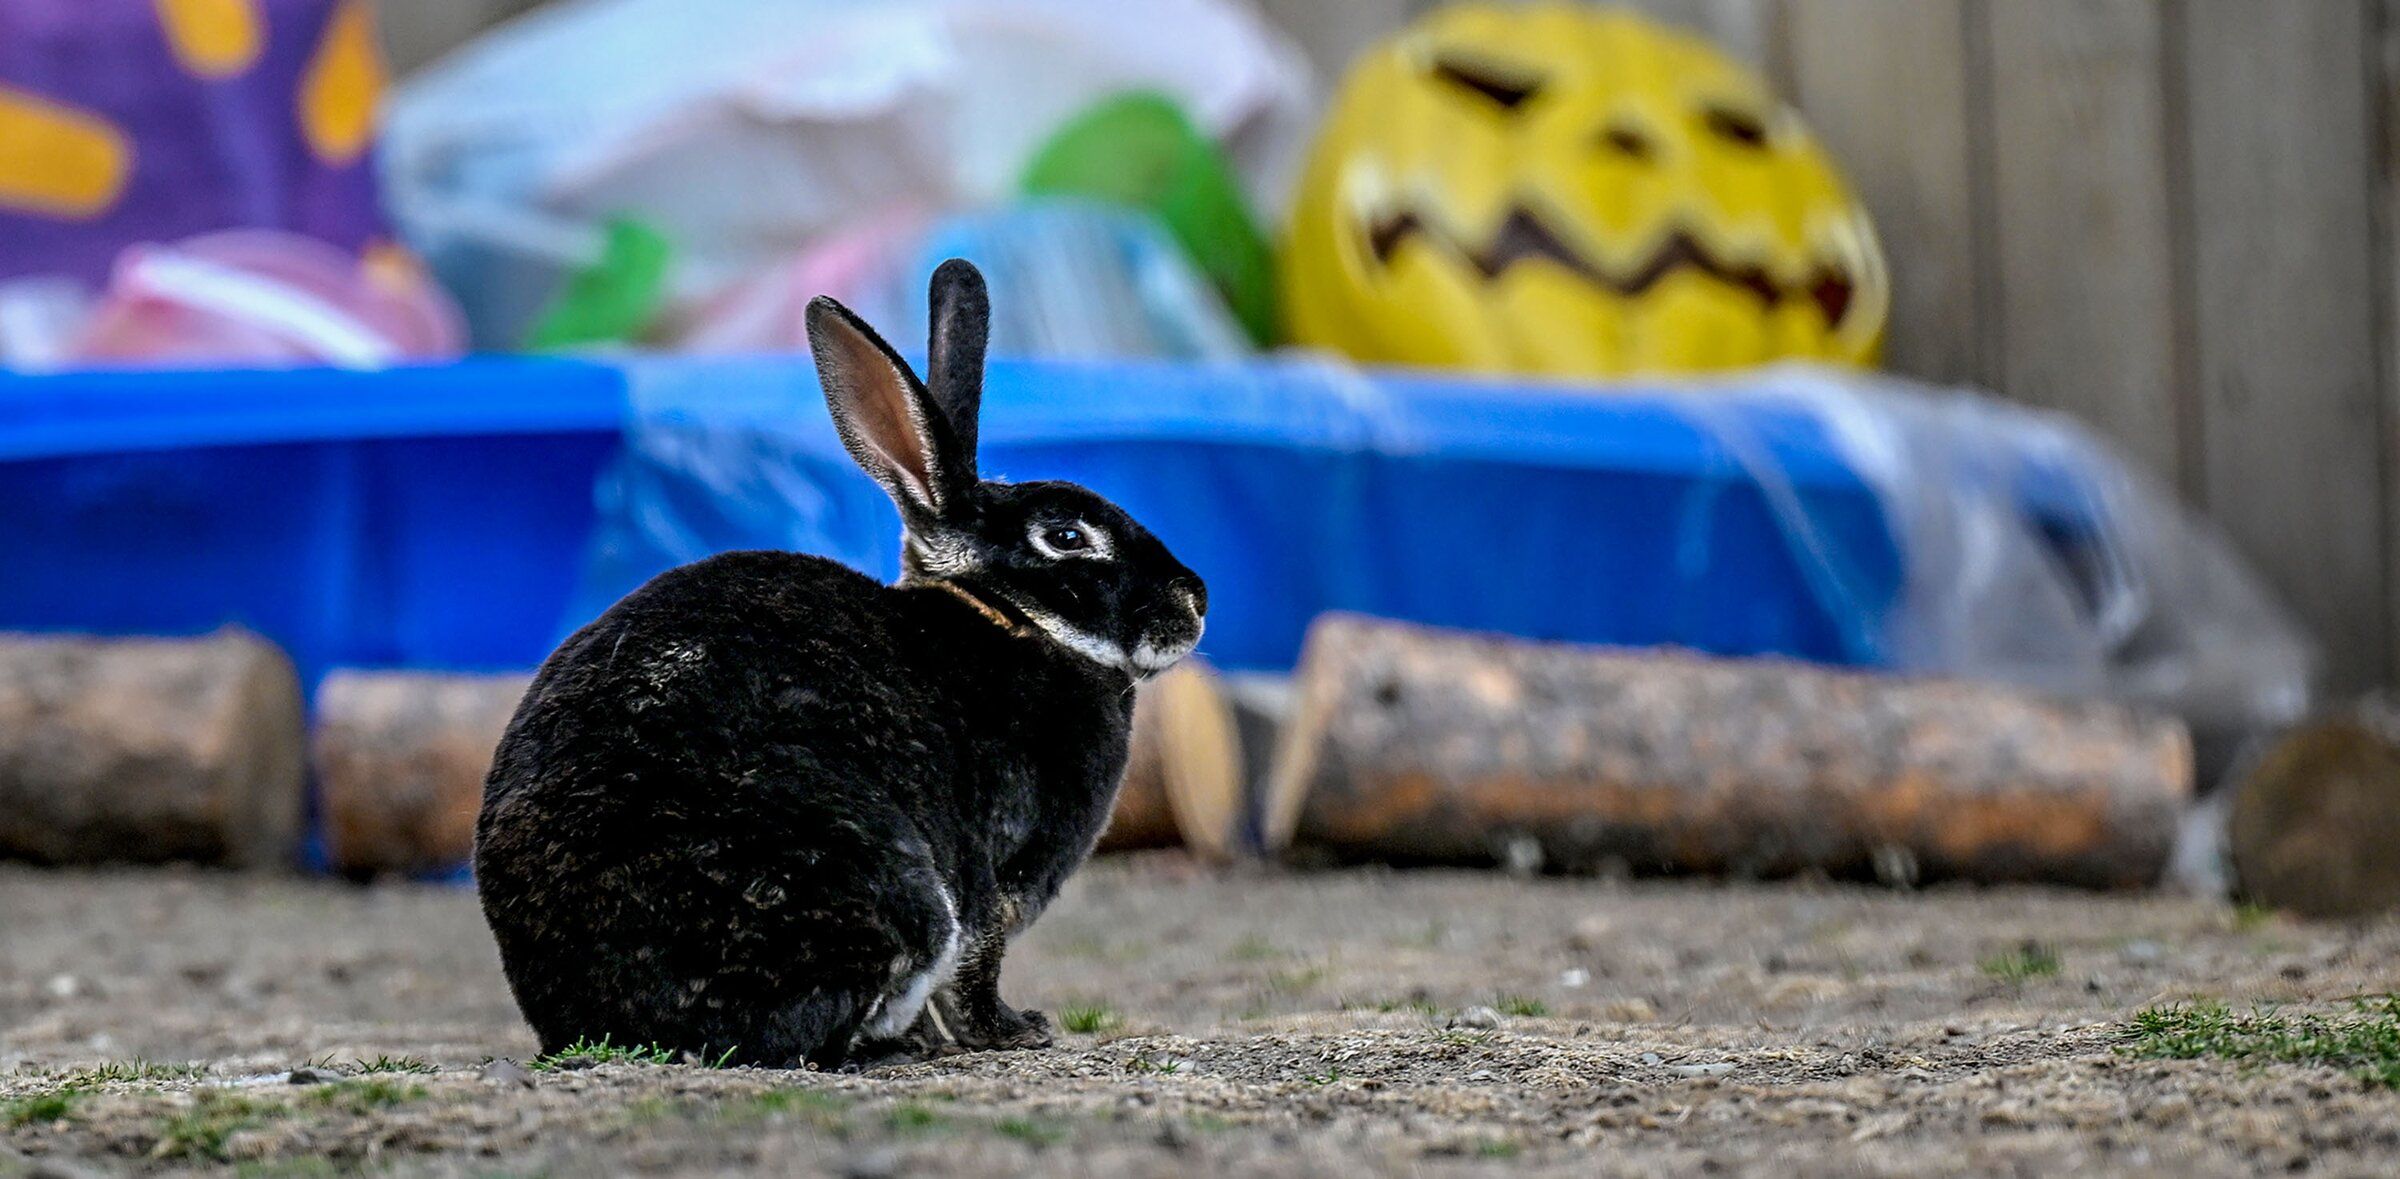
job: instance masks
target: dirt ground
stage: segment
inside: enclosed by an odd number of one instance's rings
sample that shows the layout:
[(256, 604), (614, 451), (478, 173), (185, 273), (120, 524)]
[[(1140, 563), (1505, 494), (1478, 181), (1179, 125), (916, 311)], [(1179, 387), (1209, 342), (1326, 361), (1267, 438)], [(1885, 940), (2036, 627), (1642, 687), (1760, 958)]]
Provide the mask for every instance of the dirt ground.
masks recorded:
[[(1010, 958), (1005, 993), (1084, 1027), (1047, 1052), (966, 1055), (859, 1076), (629, 1063), (523, 1073), (483, 1062), (530, 1053), (469, 890), (170, 872), (87, 874), (0, 868), (0, 1175), (234, 1168), (248, 1174), (548, 1175), (782, 1173), (856, 1176), (1509, 1174), (2390, 1173), (2400, 1156), (2400, 1097), (2330, 1068), (2226, 1061), (2148, 1061), (2127, 1054), (2125, 1021), (2144, 1005), (2200, 998), (2337, 1010), (2351, 997), (2400, 990), (2400, 922), (2308, 925), (2193, 901), (2029, 890), (1894, 892), (1861, 887), (1514, 879), (1496, 874), (1211, 872), (1159, 855), (1093, 865)], [(314, 1063), (331, 1082), (295, 1085), (289, 1070)]]

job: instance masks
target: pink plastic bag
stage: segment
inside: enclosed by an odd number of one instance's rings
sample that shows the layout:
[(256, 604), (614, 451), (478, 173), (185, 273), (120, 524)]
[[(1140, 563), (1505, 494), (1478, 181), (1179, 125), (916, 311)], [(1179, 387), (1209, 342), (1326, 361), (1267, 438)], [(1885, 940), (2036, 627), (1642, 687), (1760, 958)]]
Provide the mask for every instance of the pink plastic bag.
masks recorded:
[(396, 362), (455, 358), (464, 348), (462, 317), (447, 295), (395, 252), (361, 259), (315, 239), (277, 231), (234, 230), (195, 237), (172, 246), (137, 245), (122, 252), (100, 304), (59, 360), (67, 365), (122, 364), (167, 366), (323, 364), (371, 369)]
[(807, 351), (804, 311), (809, 299), (825, 293), (853, 306), (869, 304), (877, 283), (889, 274), (923, 234), (930, 220), (923, 210), (902, 206), (862, 220), (853, 226), (821, 236), (802, 251), (731, 284), (670, 319), (661, 334), (661, 343), (672, 350), (699, 354), (794, 353)]

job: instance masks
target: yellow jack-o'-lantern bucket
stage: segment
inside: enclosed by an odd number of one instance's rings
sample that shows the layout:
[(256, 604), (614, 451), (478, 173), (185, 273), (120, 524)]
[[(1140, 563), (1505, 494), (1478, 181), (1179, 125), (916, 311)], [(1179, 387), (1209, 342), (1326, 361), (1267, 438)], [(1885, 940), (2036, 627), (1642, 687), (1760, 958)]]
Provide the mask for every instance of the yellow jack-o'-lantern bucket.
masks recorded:
[(1441, 9), (1364, 54), (1345, 78), (1304, 173), (1290, 219), (1284, 280), (1291, 338), (1369, 361), (1586, 377), (1722, 369), (1793, 357), (1869, 365), (1876, 359), (1890, 302), (1886, 269), (1869, 219), (1816, 141), (1758, 77), (1701, 40), (1625, 11), (1581, 6), (1468, 4)]

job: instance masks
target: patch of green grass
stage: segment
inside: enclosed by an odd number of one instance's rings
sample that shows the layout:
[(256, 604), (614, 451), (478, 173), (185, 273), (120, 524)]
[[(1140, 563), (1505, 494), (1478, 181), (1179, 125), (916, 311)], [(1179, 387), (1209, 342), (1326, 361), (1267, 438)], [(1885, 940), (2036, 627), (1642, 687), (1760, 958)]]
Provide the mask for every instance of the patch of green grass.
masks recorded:
[(2235, 931), (2245, 933), (2254, 931), (2270, 922), (2274, 916), (2274, 911), (2252, 902), (2243, 902), (2236, 905), (2232, 912), (2232, 923)]
[(2332, 1017), (2312, 1014), (2283, 1015), (2266, 1009), (2238, 1015), (2217, 1001), (2146, 1008), (2133, 1017), (2125, 1050), (2138, 1057), (2153, 1059), (2220, 1059), (2322, 1065), (2341, 1069), (2374, 1088), (2400, 1088), (2400, 995), (2356, 1002), (2348, 1015)]
[(1053, 1145), (1067, 1138), (1067, 1130), (1064, 1126), (1054, 1122), (1026, 1117), (1006, 1117), (995, 1123), (994, 1130), (1001, 1135), (1019, 1140), (1037, 1148)]
[(644, 1065), (661, 1065), (673, 1063), (674, 1053), (656, 1044), (619, 1046), (613, 1044), (606, 1035), (596, 1041), (581, 1038), (558, 1052), (538, 1057), (528, 1063), (528, 1068), (534, 1071), (574, 1070), (612, 1063)]
[(1546, 1003), (1539, 999), (1520, 995), (1503, 995), (1495, 998), (1493, 1006), (1500, 1014), (1517, 1017), (1543, 1017), (1550, 1013)]
[(1069, 1004), (1060, 1010), (1060, 1022), (1065, 1031), (1075, 1033), (1090, 1034), (1114, 1029), (1122, 1024), (1122, 1019), (1113, 1009), (1104, 1004)]
[(362, 1075), (393, 1073), (428, 1075), (438, 1071), (435, 1066), (415, 1056), (403, 1055), (380, 1055), (372, 1059), (357, 1059), (353, 1061), (353, 1070)]
[(1504, 1139), (1483, 1139), (1476, 1144), (1475, 1153), (1480, 1157), (1490, 1159), (1510, 1159), (1516, 1157), (1522, 1148), (1515, 1141)]
[(160, 1158), (228, 1162), (225, 1151), (227, 1140), (235, 1133), (290, 1114), (289, 1107), (211, 1089), (195, 1091), (193, 1106), (164, 1116), (159, 1125), (159, 1141), (152, 1154)]
[(1229, 1131), (1234, 1128), (1235, 1122), (1216, 1114), (1203, 1112), (1189, 1115), (1185, 1120), (1185, 1125), (1191, 1130), (1198, 1133), (1215, 1134)]
[(1988, 976), (2011, 985), (2022, 985), (2032, 979), (2054, 977), (2062, 972), (2063, 962), (2056, 950), (2043, 942), (2028, 941), (2014, 949), (1988, 957), (1979, 962), (1979, 969)]
[(1228, 957), (1235, 961), (1254, 962), (1274, 960), (1289, 956), (1287, 952), (1266, 939), (1255, 935), (1248, 935), (1236, 942), (1228, 951)]
[(824, 1129), (838, 1128), (846, 1118), (850, 1102), (839, 1095), (810, 1089), (772, 1089), (729, 1103), (726, 1109), (728, 1116), (763, 1118), (789, 1116)]
[(1323, 1086), (1330, 1085), (1339, 1081), (1342, 1075), (1338, 1067), (1329, 1065), (1320, 1073), (1302, 1073), (1302, 1079), (1313, 1085)]
[(423, 1099), (429, 1094), (423, 1085), (380, 1078), (339, 1082), (318, 1086), (308, 1091), (306, 1100), (312, 1104), (336, 1108), (355, 1114), (366, 1114)]
[(935, 1132), (947, 1128), (949, 1120), (945, 1115), (919, 1102), (903, 1102), (889, 1111), (885, 1119), (887, 1127), (894, 1132), (903, 1134)]
[(57, 1122), (68, 1117), (78, 1103), (89, 1093), (81, 1087), (70, 1085), (52, 1091), (0, 1102), (0, 1126), (13, 1128)]
[(1282, 995), (1295, 994), (1311, 990), (1326, 978), (1328, 971), (1322, 965), (1293, 970), (1282, 970), (1271, 972), (1266, 977), (1266, 985), (1271, 992)]
[(1125, 1067), (1127, 1071), (1139, 1074), (1173, 1075), (1181, 1071), (1182, 1061), (1170, 1059), (1162, 1060), (1136, 1055), (1128, 1060)]
[(195, 1079), (205, 1074), (206, 1066), (195, 1063), (169, 1064), (138, 1058), (128, 1061), (107, 1063), (69, 1073), (66, 1078), (68, 1085), (89, 1086), (102, 1084)]

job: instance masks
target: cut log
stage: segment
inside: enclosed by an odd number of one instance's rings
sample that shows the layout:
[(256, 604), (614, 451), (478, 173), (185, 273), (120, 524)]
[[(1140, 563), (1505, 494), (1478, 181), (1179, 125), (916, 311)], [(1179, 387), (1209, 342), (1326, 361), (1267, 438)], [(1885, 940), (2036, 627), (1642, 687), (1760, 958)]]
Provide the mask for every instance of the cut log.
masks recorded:
[(2106, 703), (2051, 701), (1992, 686), (1835, 672), (1788, 662), (1624, 652), (1492, 638), (1333, 615), (1311, 629), (1263, 814), (1268, 846), (1312, 846), (1346, 859), (1444, 862), (1537, 859), (1570, 870), (1605, 866), (1769, 876), (1814, 869), (1837, 875), (2145, 885), (2158, 877), (2191, 790), (2191, 741), (2181, 722)]
[(1234, 719), (1216, 676), (1197, 661), (1189, 659), (1141, 686), (1137, 696), (1131, 747), (1125, 777), (1112, 818), (1099, 843), (1098, 851), (1182, 846), (1204, 859), (1229, 860), (1239, 848), (1246, 796)]
[(304, 719), (300, 687), (290, 661), (276, 647), (247, 632), (229, 629), (198, 639), (133, 639), (0, 635), (0, 854), (51, 864), (189, 861), (247, 867), (285, 866), (294, 861), (304, 808)]
[[(531, 677), (346, 671), (328, 676), (319, 691), (315, 757), (329, 865), (348, 876), (439, 871), (467, 861), (490, 758)], [(1243, 797), (1233, 723), (1211, 672), (1189, 661), (1142, 686), (1137, 705), (1127, 776), (1101, 850), (1185, 846), (1207, 858), (1226, 859), (1235, 847)]]
[(484, 785), (497, 745), (530, 680), (530, 674), (481, 675), (347, 671), (330, 674), (319, 688), (314, 752), (329, 867), (358, 878), (387, 872), (422, 873), (456, 867), (469, 859)]
[(2360, 916), (2400, 909), (2400, 709), (2380, 698), (2300, 725), (2268, 744), (2254, 761), (2235, 777), (2227, 833), (2234, 872), (2241, 894), (2258, 904), (2318, 917)]

